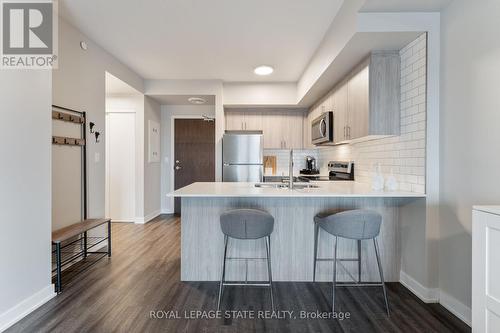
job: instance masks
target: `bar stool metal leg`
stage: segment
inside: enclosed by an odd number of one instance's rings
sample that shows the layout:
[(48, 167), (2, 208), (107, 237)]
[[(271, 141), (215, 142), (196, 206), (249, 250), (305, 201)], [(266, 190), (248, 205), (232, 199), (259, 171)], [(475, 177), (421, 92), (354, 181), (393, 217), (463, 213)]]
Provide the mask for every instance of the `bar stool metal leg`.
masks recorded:
[(62, 268), (61, 253), (61, 243), (59, 242), (57, 243), (56, 244), (56, 293), (58, 293), (62, 292), (62, 271), (61, 266)]
[(111, 249), (111, 236), (112, 238), (111, 234), (112, 230), (111, 232), (111, 221), (112, 220), (108, 221), (108, 257), (111, 257), (112, 252)]
[(319, 226), (316, 222), (314, 232), (314, 258), (313, 277), (313, 282), (315, 282), (316, 271), (317, 261), (317, 257), (319, 242), (318, 243), (319, 235)]
[(387, 314), (389, 317), (389, 308), (386, 290), (385, 286), (385, 282), (383, 274), (383, 271), (381, 263), (379, 250), (378, 243), (376, 239), (377, 238), (373, 238), (374, 245), (375, 249), (376, 255), (379, 271), (381, 281), (382, 285), (385, 302)]
[(83, 244), (84, 249), (83, 256), (85, 259), (87, 256), (87, 233), (85, 230), (83, 240), (84, 246)]
[(270, 240), (270, 236), (267, 236), (266, 239), (266, 252), (267, 258), (268, 272), (269, 282), (270, 294), (272, 310), (274, 311), (274, 306), (273, 291), (272, 280), (271, 261), (271, 251)]
[(359, 240), (357, 241), (358, 259), (358, 282), (361, 283), (361, 240)]
[(220, 282), (218, 300), (217, 305), (217, 309), (219, 312), (223, 291), (223, 287), (225, 276), (225, 272), (226, 258), (227, 252), (228, 236), (224, 235), (224, 252), (222, 260), (221, 268), (221, 277)]
[(336, 276), (337, 256), (337, 246), (338, 240), (337, 236), (335, 236), (334, 241), (334, 249), (333, 268), (333, 283), (332, 302), (332, 313), (335, 312), (335, 298), (336, 280)]

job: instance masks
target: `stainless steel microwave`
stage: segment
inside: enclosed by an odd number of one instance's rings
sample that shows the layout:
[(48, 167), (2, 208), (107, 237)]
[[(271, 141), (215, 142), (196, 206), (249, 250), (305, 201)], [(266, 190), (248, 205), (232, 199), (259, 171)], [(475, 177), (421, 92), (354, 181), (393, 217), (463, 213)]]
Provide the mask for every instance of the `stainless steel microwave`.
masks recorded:
[(329, 111), (324, 113), (319, 117), (315, 119), (311, 123), (311, 137), (313, 145), (318, 145), (326, 143), (333, 142), (333, 125), (334, 127), (333, 118), (333, 111)]

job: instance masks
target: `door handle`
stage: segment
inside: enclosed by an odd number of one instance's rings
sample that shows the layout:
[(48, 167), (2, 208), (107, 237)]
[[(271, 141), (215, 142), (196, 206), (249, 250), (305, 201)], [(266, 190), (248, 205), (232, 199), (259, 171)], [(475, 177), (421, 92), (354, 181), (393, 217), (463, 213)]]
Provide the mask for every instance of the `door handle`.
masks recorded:
[(176, 165), (175, 168), (175, 170), (179, 170), (182, 169), (180, 166)]
[(320, 121), (319, 128), (319, 133), (322, 138), (325, 138), (327, 129), (326, 128), (326, 122), (324, 118), (323, 117)]

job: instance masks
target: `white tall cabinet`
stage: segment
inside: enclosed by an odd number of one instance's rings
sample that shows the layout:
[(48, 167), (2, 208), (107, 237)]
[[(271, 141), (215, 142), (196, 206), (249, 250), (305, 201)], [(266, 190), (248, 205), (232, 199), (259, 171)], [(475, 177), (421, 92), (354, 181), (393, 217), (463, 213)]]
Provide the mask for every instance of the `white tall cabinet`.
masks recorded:
[(472, 238), (472, 328), (473, 332), (481, 333), (485, 332), (489, 333), (500, 332), (500, 206), (474, 206), (473, 213)]

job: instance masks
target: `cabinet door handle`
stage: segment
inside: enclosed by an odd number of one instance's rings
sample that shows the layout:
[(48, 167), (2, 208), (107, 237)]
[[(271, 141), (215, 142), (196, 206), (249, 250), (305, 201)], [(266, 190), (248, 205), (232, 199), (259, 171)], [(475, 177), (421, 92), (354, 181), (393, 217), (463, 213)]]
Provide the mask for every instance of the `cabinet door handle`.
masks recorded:
[(347, 137), (346, 130), (346, 126), (344, 126), (344, 136), (343, 136), (345, 140)]
[(349, 125), (347, 128), (348, 138), (351, 139), (351, 129)]

